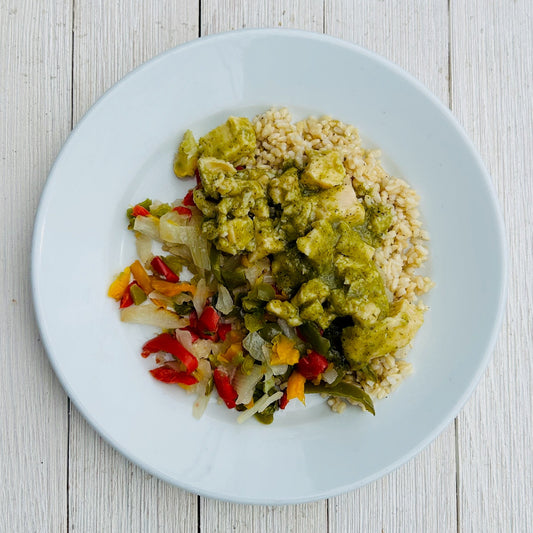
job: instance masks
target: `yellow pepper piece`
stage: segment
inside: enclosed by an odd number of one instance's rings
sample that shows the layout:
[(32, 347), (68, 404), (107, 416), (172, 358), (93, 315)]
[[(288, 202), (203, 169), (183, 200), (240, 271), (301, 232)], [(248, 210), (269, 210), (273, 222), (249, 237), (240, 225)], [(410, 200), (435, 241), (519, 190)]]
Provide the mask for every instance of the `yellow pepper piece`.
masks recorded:
[(232, 329), (226, 335), (226, 340), (233, 344), (242, 341), (244, 337), (242, 333), (242, 332), (237, 331)]
[(196, 286), (186, 282), (182, 282), (176, 283), (170, 282), (163, 280), (153, 279), (151, 281), (153, 289), (169, 297), (173, 297), (184, 292), (188, 292), (194, 295), (196, 291)]
[(218, 356), (218, 358), (221, 362), (225, 363), (229, 363), (234, 357), (242, 353), (242, 347), (240, 343), (236, 343), (229, 346), (229, 347), (224, 354)]
[(148, 294), (152, 291), (152, 283), (149, 276), (144, 268), (141, 264), (139, 260), (136, 260), (130, 267), (132, 273), (134, 278), (145, 293)]
[(119, 274), (111, 284), (108, 290), (108, 296), (113, 298), (116, 300), (120, 300), (129, 284), (130, 280), (130, 268), (126, 267), (124, 271)]
[(305, 406), (305, 398), (304, 389), (306, 378), (297, 371), (293, 371), (288, 380), (286, 392), (287, 392), (287, 401), (295, 398), (299, 399)]
[(295, 343), (282, 334), (275, 337), (272, 351), (270, 365), (276, 365), (283, 364), (294, 365), (298, 363), (300, 357), (300, 353), (295, 347)]

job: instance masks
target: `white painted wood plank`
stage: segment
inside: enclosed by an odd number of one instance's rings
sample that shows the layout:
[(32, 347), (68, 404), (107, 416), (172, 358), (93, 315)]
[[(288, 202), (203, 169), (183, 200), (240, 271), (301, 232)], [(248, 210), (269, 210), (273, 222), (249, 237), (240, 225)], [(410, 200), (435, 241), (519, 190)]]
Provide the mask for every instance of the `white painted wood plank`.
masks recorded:
[(0, 323), (2, 327), (0, 338), (0, 522), (0, 530), (8, 532), (61, 531), (66, 529), (67, 465), (67, 399), (49, 364), (41, 344), (33, 314), (29, 276), (32, 227), (39, 196), (51, 165), (70, 128), (71, 2), (51, 1), (38, 6), (34, 1), (0, 1), (0, 195), (3, 213), (0, 229), (0, 263), (2, 270), (0, 281)]
[(323, 32), (323, 0), (296, 0), (292, 1), (276, 0), (269, 1), (259, 0), (201, 0), (201, 35), (205, 35), (244, 28), (263, 28), (286, 27), (318, 32)]
[[(132, 464), (109, 446), (92, 430), (77, 411), (73, 407), (71, 419), (70, 448), (70, 489), (69, 494), (70, 530), (86, 532), (179, 531), (197, 531), (197, 497), (154, 478)], [(180, 43), (198, 37), (198, 2), (137, 2), (133, 0), (116, 2), (76, 2), (74, 33), (74, 123), (78, 121), (82, 115), (103, 92), (132, 69), (157, 54)]]
[(306, 504), (278, 506), (245, 505), (228, 503), (204, 498), (200, 498), (201, 503), (200, 512), (201, 523), (199, 531), (213, 533), (225, 533), (230, 531), (234, 533), (325, 533), (327, 529), (327, 501)]
[(459, 417), (459, 531), (510, 532), (533, 531), (533, 385), (533, 335), (532, 331), (533, 285), (530, 280), (533, 270), (533, 168), (531, 156), (533, 148), (533, 5), (529, 0), (520, 0), (513, 2), (451, 2), (452, 70), (452, 109), (476, 144), (492, 176), (503, 209), (509, 246), (510, 268), (507, 315), (491, 364), (475, 394)]
[[(253, 506), (239, 505), (201, 498), (200, 516), (201, 522), (201, 531), (220, 533), (231, 531), (236, 533), (263, 532), (278, 532), (310, 533), (327, 531), (327, 502), (323, 501), (314, 503), (281, 507)], [(243, 0), (203, 0), (201, 10), (201, 34), (204, 35), (248, 27), (294, 27), (307, 30), (321, 32), (323, 28), (323, 1), (312, 0), (288, 2), (278, 0), (270, 2), (258, 0), (249, 1)]]
[[(433, 532), (450, 532), (456, 530), (455, 453), (455, 429), (452, 423), (435, 441), (418, 456), (393, 473), (357, 491), (334, 498), (330, 502), (329, 524), (331, 533), (348, 531), (369, 533), (386, 531)], [(354, 3), (335, 0), (325, 4), (325, 32), (354, 42), (382, 55), (399, 65), (416, 77), (447, 105), (448, 101), (448, 8), (446, 0), (431, 2), (388, 0), (378, 2), (367, 0)]]

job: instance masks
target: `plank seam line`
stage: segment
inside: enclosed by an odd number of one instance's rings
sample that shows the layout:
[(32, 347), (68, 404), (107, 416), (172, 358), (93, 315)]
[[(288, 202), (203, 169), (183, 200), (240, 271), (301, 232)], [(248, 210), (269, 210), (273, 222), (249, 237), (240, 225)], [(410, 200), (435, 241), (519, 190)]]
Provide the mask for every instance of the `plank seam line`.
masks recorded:
[(201, 26), (201, 22), (202, 4), (202, 0), (198, 0), (198, 37), (201, 37), (202, 35)]
[(74, 35), (75, 30), (74, 26), (75, 22), (75, 0), (72, 0), (71, 21), (71, 95), (70, 126), (71, 131), (74, 125), (73, 123), (74, 115), (74, 46), (75, 42)]
[[(455, 470), (456, 506), (456, 529), (457, 533), (460, 533), (460, 471), (459, 448), (459, 428), (458, 417), (456, 417), (454, 421), (455, 461)], [(448, 107), (452, 112), (453, 104), (452, 61), (452, 6), (451, 4), (452, 0), (448, 0), (447, 4), (448, 10)]]
[[(330, 533), (330, 498), (329, 498), (327, 499), (326, 500), (326, 533)], [(323, 0), (322, 5), (322, 33), (325, 34), (326, 32), (326, 4), (327, 0)]]
[[(197, 495), (196, 499), (197, 509), (196, 516), (197, 514), (197, 533), (201, 533), (201, 496)], [(199, 39), (202, 35), (202, 0), (198, 0), (198, 37)]]
[(448, 106), (451, 110), (453, 105), (452, 92), (452, 53), (451, 48), (452, 32), (451, 9), (451, 0), (448, 0)]
[[(70, 529), (70, 493), (69, 489), (70, 485), (70, 444), (71, 422), (71, 401), (69, 397), (67, 399), (67, 442), (66, 465), (66, 531), (69, 533)], [(71, 19), (71, 88), (70, 86), (71, 94), (70, 103), (71, 107), (70, 114), (70, 130), (72, 131), (74, 124), (73, 125), (74, 115), (74, 64), (75, 24), (75, 0), (72, 0)]]
[(460, 482), (459, 459), (459, 450), (458, 427), (458, 418), (456, 418), (454, 423), (455, 429), (455, 446), (456, 468), (456, 523), (457, 533), (460, 533)]

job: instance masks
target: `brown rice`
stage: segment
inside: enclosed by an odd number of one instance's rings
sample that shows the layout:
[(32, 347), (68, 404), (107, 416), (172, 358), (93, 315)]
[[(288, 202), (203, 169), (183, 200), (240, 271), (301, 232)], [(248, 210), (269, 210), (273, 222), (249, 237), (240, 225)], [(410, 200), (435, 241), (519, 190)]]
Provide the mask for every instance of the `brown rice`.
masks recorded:
[[(403, 180), (389, 175), (381, 166), (379, 150), (363, 149), (357, 128), (326, 116), (319, 119), (310, 118), (294, 123), (288, 108), (270, 110), (256, 117), (253, 122), (257, 139), (257, 145), (254, 161), (255, 166), (277, 169), (281, 172), (284, 163), (290, 160), (301, 166), (306, 163), (306, 152), (311, 149), (335, 148), (343, 155), (345, 167), (355, 186), (359, 186), (367, 194), (359, 199), (364, 205), (374, 201), (382, 202), (391, 208), (393, 215), (393, 223), (385, 236), (382, 246), (375, 251), (374, 259), (383, 276), (387, 288), (393, 301), (404, 298), (423, 307), (418, 297), (430, 290), (433, 285), (431, 278), (419, 275), (417, 271), (429, 257), (426, 243), (429, 238), (427, 231), (423, 229), (418, 208), (419, 198), (415, 191)], [(376, 381), (369, 380), (359, 373), (352, 376), (371, 396), (380, 399), (391, 393), (412, 370), (412, 365), (404, 359), (408, 350), (403, 349), (372, 360), (371, 367), (377, 377)], [(330, 398), (327, 402), (335, 412), (342, 412), (346, 405), (342, 399)]]

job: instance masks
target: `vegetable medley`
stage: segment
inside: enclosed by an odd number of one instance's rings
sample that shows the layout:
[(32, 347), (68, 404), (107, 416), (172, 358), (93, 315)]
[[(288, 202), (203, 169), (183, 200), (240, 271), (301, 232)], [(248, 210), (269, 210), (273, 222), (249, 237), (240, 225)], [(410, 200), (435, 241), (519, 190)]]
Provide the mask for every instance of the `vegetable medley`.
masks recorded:
[(372, 257), (392, 223), (390, 208), (381, 204), (363, 205), (359, 198), (365, 191), (356, 191), (344, 168), (341, 154), (335, 150), (309, 151), (304, 165), (287, 160), (282, 171), (255, 164), (256, 136), (249, 119), (232, 117), (197, 141), (190, 130), (186, 132), (174, 158), (174, 172), (178, 178), (196, 177), (196, 186), (181, 199), (170, 204), (146, 200), (126, 210), (130, 228), (136, 236), (138, 259), (116, 277), (107, 294), (119, 302), (122, 321), (153, 325), (162, 332), (142, 346), (142, 357), (153, 355), (157, 367), (150, 371), (155, 379), (168, 384), (176, 384), (198, 395), (192, 410), (197, 418), (203, 413), (214, 390), (229, 409), (240, 411), (239, 423), (252, 416), (264, 423), (271, 423), (276, 412), (296, 400), (305, 404), (305, 396), (313, 393), (345, 398), (374, 415), (373, 401), (353, 376), (359, 373), (372, 377), (371, 360), (408, 345), (423, 322), (423, 309), (404, 299), (391, 303), (381, 275)]

